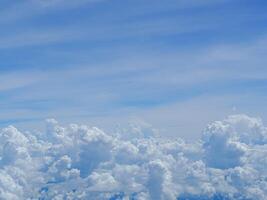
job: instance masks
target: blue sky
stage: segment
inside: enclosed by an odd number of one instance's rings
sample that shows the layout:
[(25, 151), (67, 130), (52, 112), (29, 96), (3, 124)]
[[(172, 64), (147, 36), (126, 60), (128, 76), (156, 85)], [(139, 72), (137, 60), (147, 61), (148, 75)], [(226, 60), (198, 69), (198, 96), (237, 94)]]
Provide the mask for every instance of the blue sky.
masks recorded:
[(266, 99), (267, 75), (267, 24), (266, 1), (258, 0), (133, 0), (16, 0), (12, 1), (0, 0), (0, 61), (0, 126), (14, 124), (18, 126), (36, 126), (51, 117), (63, 122), (83, 122), (105, 128), (130, 121), (144, 121), (159, 129), (164, 135), (185, 137), (189, 139), (198, 137), (199, 131), (209, 122), (233, 113), (243, 113), (267, 119)]

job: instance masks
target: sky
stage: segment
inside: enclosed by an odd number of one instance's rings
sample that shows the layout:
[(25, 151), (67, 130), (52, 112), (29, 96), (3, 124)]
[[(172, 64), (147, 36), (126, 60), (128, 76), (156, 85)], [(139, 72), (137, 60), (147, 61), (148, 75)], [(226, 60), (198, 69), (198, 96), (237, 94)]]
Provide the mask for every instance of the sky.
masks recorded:
[(190, 140), (198, 138), (208, 122), (221, 119), (230, 114), (244, 113), (251, 116), (260, 117), (265, 121), (267, 117), (266, 101), (267, 97), (267, 60), (266, 56), (267, 44), (267, 2), (262, 0), (133, 0), (124, 0), (0, 0), (0, 125), (2, 127), (12, 124), (23, 129), (30, 127), (39, 128), (46, 118), (54, 118), (63, 123), (75, 122), (98, 126), (104, 129), (112, 127), (116, 124), (126, 124), (130, 121), (146, 123), (158, 129), (161, 134), (168, 137), (180, 137)]
[(267, 199), (267, 92), (267, 11), (267, 2), (262, 0), (11, 0), (0, 0), (0, 199), (17, 200), (24, 199), (61, 200), (65, 199), (108, 200), (259, 200)]

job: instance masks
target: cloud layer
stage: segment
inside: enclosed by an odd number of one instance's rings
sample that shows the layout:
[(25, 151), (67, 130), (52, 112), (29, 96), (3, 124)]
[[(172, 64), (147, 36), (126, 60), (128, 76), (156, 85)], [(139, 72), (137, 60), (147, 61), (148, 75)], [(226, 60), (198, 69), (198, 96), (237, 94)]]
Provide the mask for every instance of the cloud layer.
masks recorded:
[(55, 120), (47, 120), (46, 132), (22, 132), (11, 126), (0, 130), (0, 199), (72, 199), (113, 200), (117, 199), (148, 200), (219, 199), (267, 199), (267, 129), (262, 123), (260, 119), (252, 118), (245, 115), (233, 115), (222, 121), (217, 121), (207, 126), (203, 133), (202, 139), (194, 143), (187, 143), (181, 139), (171, 140), (162, 139), (152, 130), (144, 125), (140, 126), (133, 125), (114, 133), (106, 133), (95, 127), (91, 128), (74, 124), (64, 127), (60, 126)]

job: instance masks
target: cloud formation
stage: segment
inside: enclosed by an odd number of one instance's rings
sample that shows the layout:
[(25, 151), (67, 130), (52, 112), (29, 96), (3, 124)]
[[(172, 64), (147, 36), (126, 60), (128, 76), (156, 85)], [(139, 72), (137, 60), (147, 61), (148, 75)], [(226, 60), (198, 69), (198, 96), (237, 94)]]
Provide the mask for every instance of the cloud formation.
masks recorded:
[(267, 199), (267, 193), (267, 130), (260, 119), (252, 118), (245, 115), (233, 115), (222, 121), (217, 121), (207, 126), (203, 133), (202, 139), (194, 143), (187, 143), (181, 139), (171, 140), (162, 139), (153, 131), (144, 126), (132, 126), (116, 133), (106, 133), (95, 127), (91, 128), (81, 125), (71, 124), (66, 127), (62, 127), (53, 119), (47, 121), (47, 127), (45, 132), (22, 132), (11, 126), (0, 130), (0, 199), (70, 199), (115, 200), (124, 199), (147, 200), (218, 199)]

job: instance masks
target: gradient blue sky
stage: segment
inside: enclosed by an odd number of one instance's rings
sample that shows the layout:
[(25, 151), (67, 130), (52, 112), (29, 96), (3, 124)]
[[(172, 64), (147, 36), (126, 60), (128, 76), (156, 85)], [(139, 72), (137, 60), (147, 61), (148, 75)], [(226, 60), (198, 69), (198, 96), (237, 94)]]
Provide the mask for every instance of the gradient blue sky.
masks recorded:
[(197, 138), (201, 130), (209, 122), (233, 113), (243, 113), (267, 119), (267, 65), (267, 2), (262, 0), (76, 0), (0, 0), (0, 100), (0, 127), (13, 124), (22, 128), (26, 126), (38, 126), (47, 118), (54, 118), (63, 122), (79, 122), (109, 128), (115, 124), (131, 121), (139, 121), (151, 124), (166, 136), (180, 136), (188, 139)]

